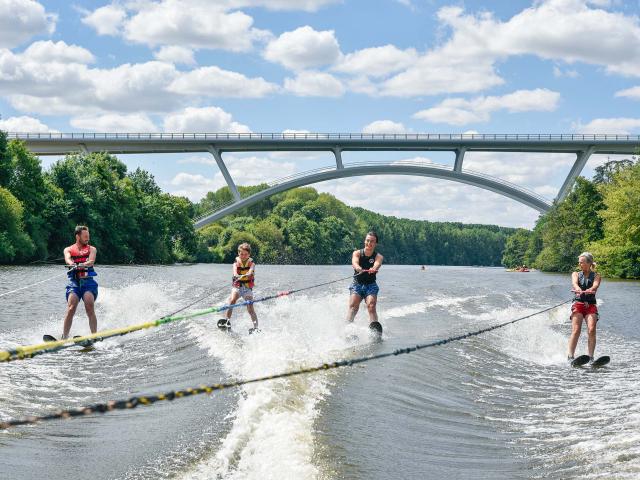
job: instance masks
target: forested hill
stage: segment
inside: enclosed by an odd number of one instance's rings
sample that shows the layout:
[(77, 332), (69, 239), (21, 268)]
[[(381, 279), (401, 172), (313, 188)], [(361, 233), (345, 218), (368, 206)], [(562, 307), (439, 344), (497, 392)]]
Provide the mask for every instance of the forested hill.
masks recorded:
[[(361, 208), (351, 208), (329, 194), (317, 192), (314, 188), (306, 187), (275, 195), (254, 206), (246, 208), (239, 214), (227, 217), (202, 229), (199, 233), (200, 243), (199, 253), (201, 261), (231, 261), (235, 256), (236, 246), (245, 240), (257, 248), (256, 258), (263, 263), (332, 264), (349, 263), (353, 250), (362, 246), (365, 233), (373, 228), (380, 236), (379, 249), (388, 263), (403, 264), (474, 265), (500, 265), (506, 238), (516, 230), (495, 226), (419, 221), (381, 215)], [(204, 213), (232, 199), (226, 186), (216, 192), (210, 192), (196, 207), (197, 213)], [(259, 190), (265, 186), (241, 188), (241, 195), (246, 196)]]
[[(42, 169), (40, 159), (27, 150), (23, 142), (11, 141), (0, 131), (0, 264), (22, 264), (48, 260), (60, 262), (63, 248), (74, 242), (73, 229), (78, 224), (89, 225), (92, 244), (98, 247), (98, 263), (230, 262), (236, 255), (237, 245), (248, 240), (254, 247), (254, 257), (259, 263), (308, 264), (349, 264), (352, 250), (361, 247), (367, 230), (375, 229), (380, 235), (380, 250), (390, 264), (499, 265), (507, 236), (515, 230), (492, 226), (429, 222), (388, 217), (358, 208), (351, 208), (329, 194), (319, 193), (314, 188), (301, 188), (273, 196), (236, 214), (195, 232), (192, 219), (232, 199), (227, 187), (210, 193), (198, 203), (162, 192), (152, 175), (140, 169), (128, 173), (126, 165), (113, 155), (102, 153), (71, 155), (54, 163), (46, 172)], [(239, 187), (243, 198), (266, 187)]]

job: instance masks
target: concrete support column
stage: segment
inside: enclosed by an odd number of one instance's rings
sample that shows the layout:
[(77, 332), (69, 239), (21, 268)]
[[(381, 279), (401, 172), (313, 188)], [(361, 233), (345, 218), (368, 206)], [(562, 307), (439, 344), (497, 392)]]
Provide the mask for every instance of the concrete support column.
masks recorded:
[(215, 159), (218, 166), (223, 175), (236, 202), (240, 201), (241, 197), (239, 192), (226, 166), (223, 161), (219, 150), (212, 145), (208, 147), (208, 149)]
[(454, 171), (457, 172), (461, 172), (462, 170), (462, 166), (464, 157), (466, 150), (465, 146), (460, 148), (456, 150), (456, 155), (454, 167)]
[(593, 154), (595, 147), (591, 146), (585, 150), (577, 153), (577, 158), (562, 186), (556, 198), (558, 202), (562, 201), (571, 190), (576, 178), (578, 177), (592, 154)]
[(344, 168), (341, 155), (341, 149), (337, 148), (334, 148), (333, 151), (335, 158), (338, 171)]

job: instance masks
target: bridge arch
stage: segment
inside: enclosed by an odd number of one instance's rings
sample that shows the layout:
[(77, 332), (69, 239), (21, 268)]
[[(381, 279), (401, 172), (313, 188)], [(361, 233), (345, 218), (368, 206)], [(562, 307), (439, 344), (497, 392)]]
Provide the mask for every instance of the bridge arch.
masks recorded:
[(418, 176), (444, 179), (474, 186), (497, 193), (517, 201), (542, 213), (548, 211), (552, 204), (546, 199), (529, 190), (500, 179), (471, 171), (457, 171), (443, 165), (401, 161), (390, 163), (375, 162), (348, 164), (342, 168), (326, 167), (297, 174), (277, 180), (270, 184), (268, 188), (243, 199), (236, 200), (221, 206), (215, 211), (197, 218), (194, 223), (196, 228), (200, 228), (237, 211), (255, 204), (273, 195), (296, 188), (330, 180), (359, 176), (380, 175), (401, 175)]

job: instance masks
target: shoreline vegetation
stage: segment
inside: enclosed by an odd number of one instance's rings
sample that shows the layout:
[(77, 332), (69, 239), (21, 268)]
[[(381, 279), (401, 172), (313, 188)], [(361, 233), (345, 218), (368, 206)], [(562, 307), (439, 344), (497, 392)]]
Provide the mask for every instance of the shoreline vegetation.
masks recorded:
[(524, 264), (546, 272), (570, 272), (576, 269), (578, 255), (585, 251), (592, 252), (596, 261), (598, 271), (605, 277), (627, 279), (640, 279), (640, 162), (637, 156), (630, 159), (609, 161), (596, 168), (592, 181), (579, 176), (571, 191), (563, 201), (554, 204), (550, 211), (539, 217), (533, 230), (518, 229), (507, 240), (502, 262), (508, 269)]
[[(228, 186), (209, 193), (198, 203), (163, 192), (152, 175), (139, 168), (132, 172), (115, 156), (104, 153), (67, 155), (44, 172), (39, 159), (18, 140), (7, 141), (6, 135), (0, 131), (0, 264), (30, 264), (59, 258), (64, 247), (72, 242), (71, 233), (77, 224), (86, 224), (91, 228), (92, 243), (98, 248), (101, 264), (228, 263), (234, 259), (237, 245), (245, 241), (253, 244), (256, 261), (264, 264), (348, 264), (352, 253), (368, 230), (375, 229), (380, 236), (380, 248), (388, 263), (426, 265), (515, 266), (525, 264), (544, 271), (572, 271), (578, 254), (588, 246), (609, 275), (625, 278), (640, 278), (639, 215), (640, 168), (636, 161), (608, 162), (598, 173), (602, 178), (591, 181), (580, 178), (569, 196), (538, 221), (533, 231), (488, 225), (412, 220), (382, 215), (357, 207), (350, 207), (329, 194), (321, 193), (310, 187), (299, 188), (275, 195), (196, 231), (191, 220), (232, 200)], [(238, 187), (244, 198), (263, 189), (266, 185)], [(635, 236), (625, 237), (630, 225), (635, 225)], [(625, 203), (631, 192), (631, 204)]]

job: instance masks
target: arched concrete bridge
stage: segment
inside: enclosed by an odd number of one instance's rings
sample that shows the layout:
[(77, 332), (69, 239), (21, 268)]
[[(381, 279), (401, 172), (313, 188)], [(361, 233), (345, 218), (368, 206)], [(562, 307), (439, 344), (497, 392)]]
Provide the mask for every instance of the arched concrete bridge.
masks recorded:
[[(551, 208), (552, 202), (526, 189), (497, 178), (462, 169), (465, 152), (524, 152), (575, 153), (576, 159), (555, 200), (560, 200), (565, 197), (592, 154), (635, 154), (640, 146), (640, 135), (581, 135), (571, 134), (553, 135), (531, 134), (387, 134), (271, 133), (223, 134), (144, 134), (140, 133), (108, 134), (89, 133), (53, 134), (32, 134), (10, 133), (8, 138), (18, 138), (26, 142), (29, 149), (38, 155), (59, 155), (81, 152), (104, 152), (128, 154), (152, 153), (208, 152), (213, 155), (233, 195), (233, 203), (219, 207), (216, 211), (196, 220), (196, 227), (200, 227), (275, 194), (296, 187), (334, 179), (356, 176), (390, 174), (422, 176), (446, 179), (476, 186), (501, 194), (542, 212)], [(250, 152), (255, 151), (331, 151), (335, 157), (336, 166), (301, 173), (272, 183), (267, 189), (242, 199), (222, 157), (223, 152)], [(453, 168), (428, 163), (408, 162), (379, 162), (343, 164), (341, 154), (345, 151), (452, 151), (456, 156)]]

